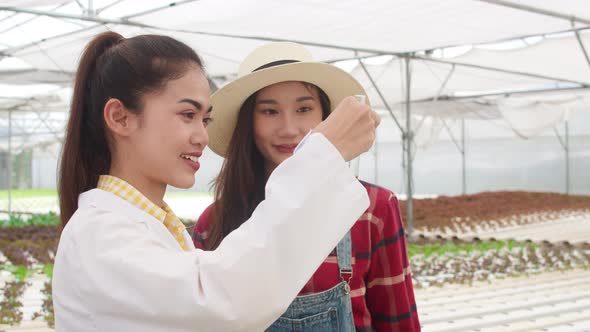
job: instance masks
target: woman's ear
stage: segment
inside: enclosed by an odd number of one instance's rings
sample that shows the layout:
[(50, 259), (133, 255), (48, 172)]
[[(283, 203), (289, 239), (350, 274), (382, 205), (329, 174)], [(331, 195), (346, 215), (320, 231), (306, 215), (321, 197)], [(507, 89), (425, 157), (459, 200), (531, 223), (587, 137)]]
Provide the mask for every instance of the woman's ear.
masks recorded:
[(104, 119), (107, 127), (114, 135), (123, 136), (128, 136), (136, 127), (137, 116), (128, 110), (120, 100), (115, 98), (110, 98), (104, 106), (103, 113)]

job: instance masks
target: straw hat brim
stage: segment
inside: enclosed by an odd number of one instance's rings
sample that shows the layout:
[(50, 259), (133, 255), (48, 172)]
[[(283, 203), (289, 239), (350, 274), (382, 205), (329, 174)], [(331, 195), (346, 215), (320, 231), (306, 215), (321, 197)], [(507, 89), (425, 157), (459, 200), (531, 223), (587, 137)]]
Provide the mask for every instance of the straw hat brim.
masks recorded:
[(227, 84), (213, 94), (211, 100), (213, 120), (208, 127), (210, 149), (219, 155), (225, 157), (232, 136), (235, 129), (239, 110), (247, 98), (262, 88), (278, 83), (288, 81), (301, 81), (311, 83), (319, 87), (326, 93), (330, 100), (332, 109), (338, 105), (342, 99), (348, 96), (361, 94), (366, 95), (365, 90), (355, 78), (345, 71), (333, 65), (317, 62), (297, 62), (270, 67), (243, 76)]

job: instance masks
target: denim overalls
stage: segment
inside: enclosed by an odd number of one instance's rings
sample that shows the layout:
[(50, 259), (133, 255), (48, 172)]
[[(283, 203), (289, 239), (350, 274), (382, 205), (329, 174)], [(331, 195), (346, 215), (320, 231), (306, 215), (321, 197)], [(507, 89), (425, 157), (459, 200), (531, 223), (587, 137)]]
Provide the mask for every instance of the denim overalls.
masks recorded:
[(266, 332), (288, 332), (292, 331), (311, 332), (344, 332), (355, 331), (351, 302), (349, 283), (352, 276), (352, 253), (350, 232), (348, 232), (344, 238), (340, 241), (336, 249), (338, 264), (342, 281), (331, 289), (321, 292), (297, 297), (290, 305), (285, 313), (266, 330)]

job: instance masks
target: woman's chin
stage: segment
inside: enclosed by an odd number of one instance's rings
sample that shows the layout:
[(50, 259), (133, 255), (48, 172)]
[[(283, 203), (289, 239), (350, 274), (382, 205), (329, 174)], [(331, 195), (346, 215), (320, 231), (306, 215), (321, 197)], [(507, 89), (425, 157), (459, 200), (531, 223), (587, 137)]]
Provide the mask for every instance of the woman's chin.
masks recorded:
[(193, 175), (192, 177), (184, 179), (176, 179), (173, 182), (169, 183), (169, 185), (180, 189), (190, 189), (195, 183), (195, 178)]

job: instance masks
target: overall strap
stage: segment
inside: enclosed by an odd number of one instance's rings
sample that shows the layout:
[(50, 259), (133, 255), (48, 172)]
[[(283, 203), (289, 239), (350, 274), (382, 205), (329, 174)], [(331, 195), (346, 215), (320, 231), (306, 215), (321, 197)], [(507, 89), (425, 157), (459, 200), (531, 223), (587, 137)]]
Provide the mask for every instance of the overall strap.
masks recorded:
[(344, 238), (338, 243), (336, 250), (337, 254), (337, 258), (341, 279), (348, 284), (352, 276), (352, 253), (351, 234), (349, 230)]

